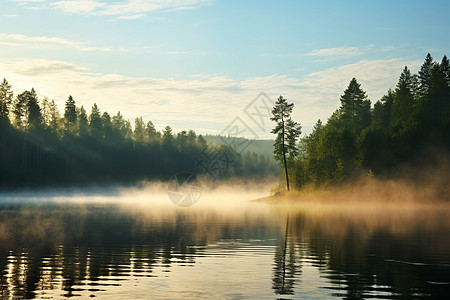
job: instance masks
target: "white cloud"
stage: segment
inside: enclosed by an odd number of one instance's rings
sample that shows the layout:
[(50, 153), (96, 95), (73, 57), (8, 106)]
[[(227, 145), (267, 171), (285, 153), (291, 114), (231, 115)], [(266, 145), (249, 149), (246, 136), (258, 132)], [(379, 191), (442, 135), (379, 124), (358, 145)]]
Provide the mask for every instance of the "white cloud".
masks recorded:
[(87, 46), (82, 43), (77, 42), (57, 37), (39, 36), (28, 36), (20, 34), (10, 34), (2, 33), (0, 36), (0, 45), (12, 47), (27, 47), (33, 49), (62, 48), (60, 47), (75, 49), (80, 51), (91, 52), (95, 51), (106, 52), (130, 52), (134, 51), (139, 52), (145, 52), (149, 54), (168, 55), (185, 55), (189, 54), (200, 55), (207, 55), (210, 53), (203, 51), (168, 50), (162, 49), (162, 45), (152, 46), (143, 46), (131, 48), (121, 48), (103, 47)]
[(19, 4), (24, 5), (30, 3), (42, 3), (48, 1), (46, 0), (9, 0), (13, 2), (18, 2)]
[(117, 18), (119, 19), (129, 20), (140, 19), (146, 16), (145, 14), (134, 14), (130, 15), (120, 16)]
[(8, 34), (2, 33), (0, 36), (0, 40), (4, 45), (17, 46), (28, 46), (34, 48), (42, 48), (63, 47), (67, 47), (76, 49), (82, 51), (100, 51), (109, 52), (114, 50), (117, 51), (117, 50), (124, 51), (124, 49), (117, 49), (97, 47), (93, 47), (85, 46), (80, 43), (61, 38), (54, 37), (40, 36), (27, 36), (20, 34)]
[(51, 5), (52, 6), (65, 12), (66, 13), (89, 13), (99, 9), (103, 8), (107, 5), (105, 4), (95, 0), (72, 0), (68, 1), (62, 1), (52, 2)]
[(363, 55), (369, 53), (375, 49), (375, 45), (368, 45), (364, 46), (356, 47), (350, 46), (346, 46), (331, 48), (320, 49), (316, 49), (304, 54), (306, 56), (318, 57), (320, 61), (324, 61), (331, 60), (336, 58), (349, 57), (353, 57)]
[[(295, 103), (293, 118), (302, 123), (307, 133), (319, 117), (324, 122), (339, 105), (339, 97), (347, 86), (352, 77), (356, 77), (374, 103), (390, 88), (395, 86), (402, 69), (406, 64), (415, 72), (422, 62), (401, 59), (363, 60), (356, 63), (328, 69), (310, 74), (301, 80), (284, 75), (276, 75), (250, 78), (240, 81), (235, 80), (222, 74), (195, 76), (181, 80), (167, 78), (131, 77), (118, 74), (91, 73), (89, 69), (68, 62), (47, 60), (27, 60), (0, 64), (0, 78), (5, 77), (17, 92), (34, 87), (40, 96), (47, 96), (54, 99), (62, 109), (69, 94), (73, 95), (78, 105), (84, 105), (88, 111), (95, 101), (103, 111), (115, 114), (118, 110), (129, 119), (142, 115), (147, 120), (151, 120), (161, 129), (166, 125), (171, 125), (176, 130), (191, 128), (204, 132), (207, 127), (209, 133), (219, 133), (238, 115), (251, 126), (251, 122), (243, 113), (243, 109), (263, 90), (274, 102), (280, 94)], [(259, 137), (270, 138), (269, 128), (264, 132), (258, 131)]]
[(109, 15), (112, 16), (117, 16), (122, 19), (134, 19), (141, 18), (148, 13), (156, 11), (161, 11), (187, 9), (193, 9), (211, 2), (213, 0), (124, 0), (111, 2), (96, 0), (64, 0), (60, 1), (30, 0), (15, 0), (15, 2), (30, 8), (31, 3), (35, 8), (37, 4), (41, 8), (51, 8), (59, 10), (67, 14)]

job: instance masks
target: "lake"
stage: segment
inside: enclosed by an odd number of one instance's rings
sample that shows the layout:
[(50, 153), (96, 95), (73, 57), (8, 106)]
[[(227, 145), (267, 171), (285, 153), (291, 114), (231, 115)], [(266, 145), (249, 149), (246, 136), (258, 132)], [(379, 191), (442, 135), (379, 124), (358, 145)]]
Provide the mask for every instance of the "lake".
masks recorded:
[(175, 206), (165, 193), (157, 189), (115, 189), (98, 191), (57, 190), (47, 191), (4, 192), (0, 194), (0, 299), (57, 299), (69, 297), (112, 299), (289, 299), (308, 298), (312, 299), (409, 298), (446, 298), (450, 293), (450, 205), (443, 205), (340, 204), (336, 203), (320, 204), (313, 202), (293, 205), (273, 204), (248, 201), (266, 195), (259, 191), (227, 190), (203, 193), (196, 205), (184, 208)]

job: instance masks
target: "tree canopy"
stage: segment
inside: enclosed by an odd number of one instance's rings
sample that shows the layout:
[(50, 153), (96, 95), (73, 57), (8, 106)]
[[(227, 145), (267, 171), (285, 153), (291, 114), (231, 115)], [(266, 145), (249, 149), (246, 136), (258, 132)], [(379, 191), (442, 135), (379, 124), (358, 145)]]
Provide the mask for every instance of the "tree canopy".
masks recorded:
[[(244, 153), (236, 155), (227, 145), (218, 145), (208, 144), (202, 135), (198, 135), (192, 130), (182, 130), (177, 133), (168, 125), (160, 133), (150, 119), (146, 124), (142, 117), (135, 118), (134, 126), (119, 112), (112, 116), (106, 111), (102, 112), (95, 102), (89, 114), (83, 106), (78, 107), (74, 98), (70, 95), (66, 101), (62, 118), (54, 100), (46, 98), (39, 100), (33, 88), (14, 97), (11, 87), (5, 78), (0, 86), (0, 187), (51, 185), (80, 185), (104, 183), (133, 183), (145, 179), (168, 179), (178, 172), (191, 172), (202, 176), (219, 175), (224, 179), (230, 176), (260, 178), (267, 176), (275, 176), (277, 169), (275, 163), (268, 158), (255, 153)], [(199, 167), (195, 159), (203, 152), (215, 155), (228, 162), (225, 169), (216, 174), (210, 164), (217, 163), (217, 159), (204, 167)]]
[(364, 174), (379, 176), (394, 176), (402, 165), (430, 159), (430, 148), (433, 153), (441, 151), (448, 153), (450, 149), (450, 100), (449, 61), (445, 55), (441, 63), (437, 62), (428, 54), (418, 74), (412, 74), (406, 65), (402, 71), (394, 91), (389, 89), (386, 95), (376, 102), (372, 108), (365, 92), (355, 78), (352, 78), (340, 99), (341, 107), (333, 113), (325, 124), (319, 120), (314, 127), (312, 133), (300, 141), (300, 156), (295, 162), (295, 168), (291, 171), (297, 188), (310, 183), (319, 186), (335, 183)]

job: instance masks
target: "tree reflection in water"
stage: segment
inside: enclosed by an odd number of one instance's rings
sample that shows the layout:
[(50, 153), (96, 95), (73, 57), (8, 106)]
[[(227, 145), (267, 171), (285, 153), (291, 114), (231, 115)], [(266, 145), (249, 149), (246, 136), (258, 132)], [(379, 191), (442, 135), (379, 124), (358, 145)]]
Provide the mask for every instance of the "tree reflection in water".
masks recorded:
[(290, 295), (294, 294), (294, 287), (295, 279), (300, 273), (300, 265), (298, 265), (298, 260), (295, 249), (294, 240), (289, 238), (288, 234), (289, 232), (289, 215), (287, 215), (286, 220), (286, 224), (284, 230), (284, 234), (278, 240), (275, 252), (274, 260), (273, 277), (273, 289), (276, 294), (285, 295)]
[[(55, 296), (99, 296), (129, 282), (131, 277), (151, 280), (169, 276), (168, 286), (173, 284), (171, 271), (180, 265), (189, 277), (190, 271), (208, 266), (209, 273), (201, 273), (198, 280), (208, 280), (220, 288), (224, 279), (244, 298), (256, 298), (238, 285), (245, 279), (257, 285), (253, 292), (260, 290), (263, 297), (289, 297), (315, 296), (319, 298), (441, 298), (450, 294), (450, 208), (426, 206), (393, 208), (385, 207), (346, 207), (334, 205), (320, 207), (303, 205), (298, 207), (267, 206), (262, 210), (256, 210), (254, 206), (240, 210), (231, 209), (229, 214), (223, 210), (181, 209), (171, 210), (150, 208), (146, 209), (125, 210), (113, 205), (0, 205), (0, 299), (24, 298), (29, 299)], [(224, 259), (237, 260), (243, 263), (235, 269), (242, 274), (232, 274), (230, 279), (222, 277), (226, 270), (214, 268), (215, 264)], [(244, 261), (250, 255), (254, 264), (263, 261), (267, 271), (256, 274), (253, 265)], [(231, 240), (236, 246), (220, 247), (220, 240)], [(264, 257), (270, 257), (274, 265), (269, 266)], [(150, 280), (149, 295), (156, 286)], [(200, 287), (201, 292), (207, 293), (215, 289), (204, 290)], [(226, 287), (220, 295), (226, 298)], [(174, 293), (173, 299), (182, 294)]]

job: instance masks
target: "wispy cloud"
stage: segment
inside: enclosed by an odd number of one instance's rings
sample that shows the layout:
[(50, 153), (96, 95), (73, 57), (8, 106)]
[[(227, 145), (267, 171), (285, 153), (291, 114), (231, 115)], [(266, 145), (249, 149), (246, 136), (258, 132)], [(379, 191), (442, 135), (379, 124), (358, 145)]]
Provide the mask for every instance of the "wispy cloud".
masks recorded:
[(89, 13), (98, 12), (104, 10), (106, 6), (106, 4), (102, 2), (94, 0), (71, 0), (67, 1), (51, 1), (50, 6), (61, 10), (66, 13)]
[(46, 74), (48, 75), (55, 74), (61, 75), (62, 73), (84, 71), (88, 70), (88, 69), (72, 63), (61, 61), (52, 60), (36, 59), (32, 60), (27, 60), (15, 63), (10, 65), (10, 69), (13, 73), (24, 76), (28, 76), (35, 77), (40, 76)]
[(86, 46), (80, 43), (61, 38), (56, 37), (38, 36), (28, 36), (20, 34), (0, 34), (0, 42), (5, 44), (9, 43), (11, 45), (25, 45), (34, 48), (66, 47), (73, 48), (82, 51), (100, 51), (109, 52), (114, 50), (117, 51), (125, 51), (125, 49), (118, 49), (98, 47), (94, 47)]
[(190, 50), (181, 50), (165, 49), (163, 45), (147, 46), (138, 46), (127, 48), (101, 47), (93, 46), (88, 46), (82, 43), (65, 39), (64, 38), (43, 36), (28, 36), (20, 34), (10, 34), (2, 33), (0, 36), (0, 45), (12, 47), (27, 47), (32, 49), (65, 48), (71, 48), (79, 51), (90, 52), (98, 51), (103, 52), (141, 52), (149, 54), (163, 55), (167, 55), (171, 56), (176, 55), (208, 55), (209, 53), (204, 51)]
[(305, 55), (310, 56), (351, 56), (360, 55), (366, 53), (368, 49), (369, 50), (374, 48), (374, 45), (367, 45), (369, 46), (359, 47), (351, 47), (347, 46), (331, 48), (319, 49), (317, 49), (305, 54)]
[(129, 20), (140, 19), (145, 17), (147, 15), (143, 14), (131, 14), (133, 15), (129, 15), (119, 16), (118, 19)]
[[(356, 63), (340, 66), (309, 74), (302, 80), (285, 75), (274, 74), (269, 76), (249, 78), (239, 81), (222, 74), (194, 76), (181, 80), (167, 78), (133, 77), (116, 74), (93, 73), (87, 68), (63, 61), (45, 60), (27, 60), (0, 64), (0, 78), (6, 78), (17, 92), (34, 87), (39, 95), (54, 98), (62, 109), (69, 94), (73, 95), (78, 104), (90, 108), (95, 101), (102, 110), (115, 113), (119, 110), (130, 119), (140, 115), (147, 120), (152, 120), (160, 129), (169, 124), (176, 130), (191, 128), (198, 130), (208, 128), (209, 133), (220, 133), (262, 90), (274, 100), (281, 94), (295, 103), (293, 118), (301, 122), (307, 132), (318, 118), (326, 120), (339, 105), (339, 97), (347, 86), (352, 77), (356, 77), (373, 102), (377, 100), (397, 83), (402, 68), (407, 64), (414, 72), (420, 67), (421, 61), (410, 61), (402, 59), (389, 60), (362, 60)], [(268, 130), (266, 135), (261, 137), (272, 137)]]
[[(281, 57), (300, 57), (304, 56), (311, 57), (315, 58), (314, 62), (320, 62), (352, 57), (356, 57), (366, 55), (376, 51), (389, 52), (397, 47), (378, 47), (372, 44), (364, 46), (345, 46), (330, 48), (319, 49), (315, 49), (306, 53), (296, 52), (278, 53), (274, 56)], [(274, 55), (269, 53), (261, 53), (258, 55), (262, 57)]]
[(364, 46), (357, 47), (351, 46), (346, 46), (330, 48), (320, 49), (316, 49), (303, 55), (308, 56), (315, 57), (322, 61), (326, 61), (334, 59), (340, 59), (344, 57), (354, 57), (364, 55), (370, 52), (375, 50), (375, 45), (368, 45)]
[(92, 0), (64, 0), (60, 1), (44, 0), (12, 0), (27, 7), (31, 7), (50, 8), (55, 9), (67, 14), (74, 14), (103, 15), (116, 16), (120, 19), (138, 19), (143, 17), (147, 14), (156, 11), (162, 11), (188, 9), (192, 9), (211, 3), (212, 0), (134, 0), (123, 0), (111, 2), (110, 1)]
[(26, 5), (32, 3), (44, 3), (48, 1), (46, 0), (10, 0), (8, 1), (15, 2), (16, 2), (20, 4), (21, 5)]

